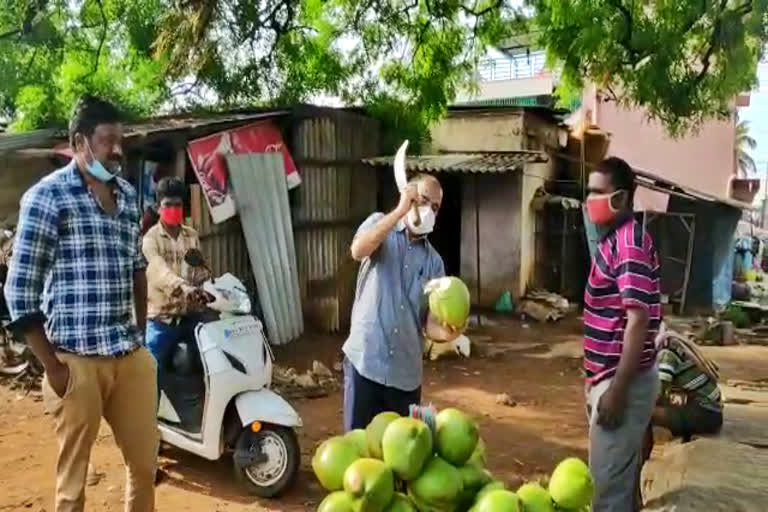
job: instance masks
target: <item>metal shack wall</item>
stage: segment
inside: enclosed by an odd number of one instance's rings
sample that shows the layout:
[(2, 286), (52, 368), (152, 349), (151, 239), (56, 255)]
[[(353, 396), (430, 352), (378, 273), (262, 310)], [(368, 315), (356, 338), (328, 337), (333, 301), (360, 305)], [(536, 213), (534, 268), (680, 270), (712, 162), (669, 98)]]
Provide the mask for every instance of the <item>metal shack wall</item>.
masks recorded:
[(229, 272), (243, 281), (251, 290), (255, 290), (252, 283), (253, 277), (247, 249), (240, 222), (239, 216), (228, 220), (218, 225), (212, 222), (209, 209), (199, 184), (193, 184), (190, 188), (191, 216), (191, 224), (197, 230), (201, 246), (201, 250), (213, 274), (217, 277)]
[(719, 294), (718, 289), (718, 277), (724, 270), (728, 270), (727, 260), (733, 258), (732, 246), (737, 224), (741, 217), (741, 210), (722, 204), (703, 201), (693, 201), (672, 195), (669, 200), (668, 212), (694, 213), (696, 217), (696, 225), (694, 237), (692, 265), (691, 264), (687, 303), (690, 307), (690, 311), (711, 312), (716, 307), (715, 298)]
[(293, 194), (292, 209), (300, 290), (305, 316), (310, 323), (328, 332), (344, 331), (348, 329), (358, 266), (350, 256), (349, 247), (357, 227), (376, 207), (377, 187), (375, 169), (361, 164), (361, 159), (379, 155), (379, 125), (375, 120), (349, 112), (333, 111), (326, 115), (296, 120), (292, 129), (292, 154), (300, 170), (302, 183)]

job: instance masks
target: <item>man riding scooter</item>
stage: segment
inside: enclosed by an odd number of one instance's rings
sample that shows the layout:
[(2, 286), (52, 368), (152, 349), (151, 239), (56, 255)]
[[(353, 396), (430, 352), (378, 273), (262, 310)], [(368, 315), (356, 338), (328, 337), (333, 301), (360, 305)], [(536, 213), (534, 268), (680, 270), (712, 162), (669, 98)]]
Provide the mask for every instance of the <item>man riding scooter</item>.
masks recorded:
[[(252, 313), (251, 302), (242, 282), (230, 274), (217, 277), (214, 283), (200, 253), (198, 235), (193, 229), (182, 224), (185, 186), (178, 178), (166, 178), (159, 182), (157, 191), (159, 222), (146, 233), (143, 240), (143, 251), (147, 261), (148, 303), (147, 346), (158, 362), (158, 424), (162, 442), (213, 461), (231, 453), (235, 478), (249, 492), (261, 497), (276, 497), (293, 485), (302, 455), (294, 428), (301, 426), (301, 419), (291, 405), (269, 388), (272, 375), (272, 354), (260, 323)], [(158, 482), (165, 477), (158, 471)]]
[(199, 238), (195, 230), (183, 224), (183, 207), (186, 190), (182, 180), (175, 177), (163, 178), (158, 184), (157, 195), (159, 222), (147, 231), (143, 240), (143, 252), (148, 263), (147, 273), (148, 289), (148, 319), (146, 331), (146, 342), (148, 348), (157, 361), (158, 378), (162, 377), (174, 350), (181, 340), (190, 338), (199, 319), (198, 314), (207, 302), (207, 294), (199, 287), (211, 276), (205, 265), (189, 265), (188, 260), (202, 260)]

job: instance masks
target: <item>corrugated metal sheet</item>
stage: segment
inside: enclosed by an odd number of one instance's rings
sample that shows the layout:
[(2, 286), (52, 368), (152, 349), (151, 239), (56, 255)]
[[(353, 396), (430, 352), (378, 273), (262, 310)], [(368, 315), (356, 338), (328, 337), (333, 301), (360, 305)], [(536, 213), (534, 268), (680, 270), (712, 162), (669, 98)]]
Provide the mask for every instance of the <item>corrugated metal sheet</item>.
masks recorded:
[(213, 224), (207, 202), (203, 197), (200, 185), (196, 184), (190, 187), (192, 223), (191, 224), (197, 231), (200, 239), (201, 249), (214, 276), (219, 276), (227, 272), (231, 273), (240, 279), (250, 287), (253, 279), (248, 253), (240, 222), (238, 216), (220, 224)]
[(286, 109), (274, 109), (261, 112), (229, 113), (212, 114), (197, 116), (182, 116), (178, 115), (159, 117), (127, 124), (125, 127), (124, 138), (129, 139), (164, 132), (188, 130), (205, 127), (213, 128), (222, 125), (237, 123), (244, 123), (260, 119), (286, 115), (291, 111)]
[(0, 153), (28, 148), (32, 148), (50, 143), (51, 139), (56, 136), (58, 130), (52, 129), (39, 130), (21, 133), (6, 133), (0, 134)]
[(278, 153), (253, 153), (242, 155), (227, 155), (227, 162), (240, 218), (247, 246), (270, 342), (279, 346), (300, 337), (304, 329), (298, 279), (296, 256), (282, 155)]
[(362, 164), (362, 157), (378, 154), (378, 122), (357, 114), (337, 112), (332, 115), (304, 119), (294, 127), (292, 153), (299, 166), (303, 184), (296, 191), (294, 223), (300, 285), (305, 315), (317, 327), (329, 332), (343, 331), (348, 327), (355, 287), (358, 265), (349, 255), (349, 247), (357, 227), (376, 207), (377, 182), (375, 170)]
[[(406, 161), (406, 167), (408, 171), (417, 172), (448, 172), (471, 173), (501, 173), (521, 170), (528, 163), (537, 163), (546, 162), (548, 158), (545, 153), (539, 152), (522, 151), (518, 152), (492, 153), (457, 153), (434, 155), (424, 155), (408, 157)], [(367, 164), (375, 166), (392, 166), (393, 157), (380, 157), (364, 160)]]

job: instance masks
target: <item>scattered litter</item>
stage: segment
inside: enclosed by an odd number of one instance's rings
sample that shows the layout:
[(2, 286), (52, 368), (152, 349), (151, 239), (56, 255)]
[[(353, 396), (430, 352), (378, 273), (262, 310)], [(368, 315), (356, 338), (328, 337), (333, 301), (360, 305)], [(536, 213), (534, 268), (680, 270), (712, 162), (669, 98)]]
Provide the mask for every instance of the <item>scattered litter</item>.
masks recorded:
[(275, 390), (287, 398), (317, 398), (325, 396), (338, 389), (339, 383), (327, 367), (317, 361), (313, 362), (313, 369), (300, 374), (293, 368), (287, 368), (276, 365), (273, 368), (273, 383)]
[(711, 345), (724, 346), (736, 344), (736, 339), (734, 335), (734, 322), (728, 321), (718, 321), (712, 318), (708, 318), (706, 324), (694, 337), (697, 344), (704, 345)]
[(43, 367), (32, 353), (27, 345), (16, 342), (3, 324), (0, 328), (0, 382), (7, 384), (12, 390), (22, 391), (24, 395), (40, 389), (43, 372)]
[(768, 392), (768, 379), (762, 379), (749, 381), (749, 380), (730, 379), (726, 382), (728, 386), (730, 386), (750, 391), (764, 392)]
[(565, 316), (572, 310), (571, 306), (568, 300), (558, 294), (541, 290), (533, 290), (526, 295), (520, 304), (519, 311), (523, 314), (531, 317), (540, 322), (556, 321)]
[(504, 405), (510, 407), (515, 407), (518, 403), (512, 399), (507, 393), (501, 393), (496, 395), (495, 402), (500, 405)]
[(583, 358), (583, 342), (580, 340), (572, 340), (549, 345), (549, 350), (544, 353), (528, 353), (522, 354), (527, 357), (546, 359), (564, 358), (575, 359), (579, 359)]
[(468, 327), (472, 328), (477, 327), (495, 327), (499, 325), (499, 322), (481, 314), (472, 314), (469, 319), (468, 323)]
[(316, 376), (322, 378), (333, 378), (333, 374), (331, 372), (324, 364), (319, 361), (315, 360), (312, 364), (312, 373)]
[(494, 342), (490, 343), (475, 344), (475, 353), (478, 357), (491, 358), (498, 357), (510, 352), (524, 352), (540, 350), (547, 347), (548, 344), (536, 342)]
[(511, 294), (508, 290), (502, 293), (495, 303), (494, 307), (494, 311), (498, 313), (505, 313), (509, 314), (514, 312), (514, 305)]
[(307, 373), (296, 376), (293, 381), (295, 384), (303, 388), (312, 388), (317, 386), (317, 382), (314, 376), (311, 372), (307, 372)]

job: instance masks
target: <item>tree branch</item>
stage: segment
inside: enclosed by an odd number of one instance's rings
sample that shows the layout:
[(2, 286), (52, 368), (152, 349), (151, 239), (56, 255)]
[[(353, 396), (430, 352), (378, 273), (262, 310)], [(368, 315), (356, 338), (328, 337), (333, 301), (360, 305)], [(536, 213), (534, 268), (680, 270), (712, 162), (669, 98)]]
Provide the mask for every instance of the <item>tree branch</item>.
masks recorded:
[(742, 16), (743, 16), (752, 12), (753, 8), (752, 2), (748, 2), (739, 6), (734, 9), (734, 12)]
[(702, 68), (694, 80), (693, 85), (696, 88), (703, 80), (709, 71), (711, 65), (712, 57), (717, 46), (717, 41), (719, 37), (722, 24), (722, 15), (727, 6), (728, 0), (720, 0), (720, 3), (718, 7), (719, 12), (715, 20), (710, 38), (708, 47), (705, 53), (701, 58)]
[(34, 62), (38, 54), (39, 47), (36, 47), (34, 50), (32, 55), (25, 68), (24, 76), (28, 76), (30, 70), (32, 65)]
[(503, 2), (502, 0), (496, 0), (494, 3), (478, 11), (463, 4), (460, 5), (461, 10), (466, 14), (477, 17), (481, 17), (488, 13), (501, 7)]
[(634, 24), (634, 19), (631, 10), (625, 6), (621, 0), (610, 0), (609, 3), (619, 10), (623, 17), (625, 22), (625, 29), (624, 34), (619, 43), (628, 51), (632, 58), (628, 64), (633, 65), (642, 59), (637, 49), (633, 47), (632, 43)]
[(418, 35), (414, 49), (412, 53), (412, 59), (411, 57), (412, 62), (416, 57), (424, 41), (424, 37), (431, 26), (431, 20), (429, 20), (423, 24)]
[(96, 0), (99, 10), (102, 22), (101, 25), (101, 32), (92, 70), (80, 78), (85, 79), (93, 75), (98, 71), (100, 58), (107, 35), (108, 23), (104, 10), (102, 0)]
[(15, 29), (4, 33), (0, 34), (0, 40), (7, 38), (13, 37), (14, 35), (21, 34), (23, 30), (19, 29)]

